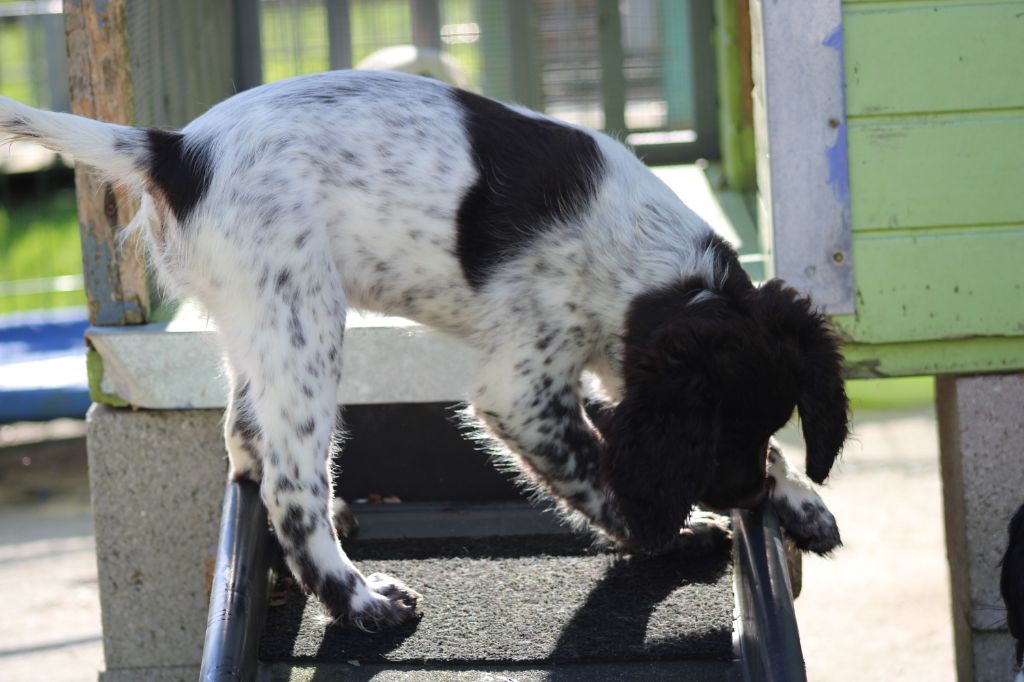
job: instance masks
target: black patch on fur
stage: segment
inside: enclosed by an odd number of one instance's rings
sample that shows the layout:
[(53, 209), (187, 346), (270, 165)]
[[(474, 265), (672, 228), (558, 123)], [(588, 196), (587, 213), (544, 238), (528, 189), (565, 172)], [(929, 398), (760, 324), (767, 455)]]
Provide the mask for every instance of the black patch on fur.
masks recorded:
[(180, 224), (184, 222), (208, 190), (212, 172), (209, 151), (203, 145), (191, 143), (186, 150), (182, 133), (151, 129), (146, 131), (149, 156), (147, 169), (151, 184), (164, 197)]
[(9, 134), (22, 138), (31, 139), (36, 139), (41, 136), (30, 126), (28, 122), (18, 116), (16, 116), (0, 123), (0, 130), (3, 130)]
[(754, 287), (749, 277), (743, 269), (739, 261), (738, 255), (731, 245), (716, 233), (709, 233), (698, 242), (698, 250), (714, 252), (714, 268), (716, 283), (715, 290), (734, 297), (744, 297), (753, 291)]
[(562, 124), (521, 114), (495, 101), (456, 89), (455, 96), (464, 113), (466, 130), (479, 175), (475, 184), (467, 191), (457, 212), (457, 254), (465, 277), (472, 287), (480, 289), (498, 266), (521, 253), (535, 239), (559, 222), (571, 220), (585, 210), (593, 197), (604, 170), (604, 162), (595, 140), (586, 133)]
[(311, 418), (299, 425), (298, 430), (300, 434), (307, 437), (312, 435), (315, 429), (316, 424), (315, 419)]
[(260, 428), (250, 413), (249, 397), (250, 385), (247, 380), (239, 385), (236, 390), (234, 399), (236, 403), (235, 421), (232, 426), (233, 433), (241, 437), (248, 448), (261, 436)]
[(317, 590), (318, 595), (331, 618), (343, 622), (350, 622), (353, 614), (351, 608), (351, 600), (355, 592), (357, 584), (357, 579), (355, 573), (345, 573), (342, 577), (337, 577), (330, 575), (325, 577), (322, 583)]
[(275, 281), (275, 291), (280, 294), (284, 289), (290, 285), (291, 279), (291, 273), (289, 269), (283, 267), (279, 272)]
[(1002, 597), (1007, 610), (1007, 627), (1012, 637), (1016, 640), (1015, 663), (1018, 669), (1023, 665), (1022, 656), (1024, 652), (1024, 504), (1017, 510), (1008, 527), (1009, 539), (1008, 546), (1002, 561), (1000, 588)]
[(314, 530), (316, 525), (315, 520), (308, 524), (305, 521), (305, 511), (300, 505), (290, 504), (285, 511), (285, 517), (282, 521), (280, 526), (284, 541), (293, 549), (300, 550), (305, 548), (309, 534)]

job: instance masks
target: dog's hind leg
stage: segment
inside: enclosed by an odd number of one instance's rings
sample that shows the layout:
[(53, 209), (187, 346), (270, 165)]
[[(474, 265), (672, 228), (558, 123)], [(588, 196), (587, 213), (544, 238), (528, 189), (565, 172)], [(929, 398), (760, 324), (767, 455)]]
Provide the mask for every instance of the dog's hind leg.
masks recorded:
[(224, 425), (224, 437), (230, 465), (229, 477), (232, 481), (246, 478), (258, 482), (262, 476), (261, 431), (253, 415), (249, 393), (250, 389), (249, 381), (239, 376), (229, 360), (225, 368), (230, 387)]
[(337, 411), (336, 391), (341, 374), (341, 356), (346, 302), (326, 243), (297, 254), (273, 251), (255, 256), (249, 267), (235, 267), (232, 253), (219, 256), (224, 287), (206, 302), (221, 332), (236, 379), (236, 395), (226, 428), (231, 449), (235, 423), (242, 425), (239, 431), (254, 435), (262, 465), (261, 494), (288, 565), (296, 578), (319, 598), (333, 619), (367, 630), (381, 630), (414, 617), (417, 595), (394, 579), (380, 575), (364, 577), (343, 552), (332, 518), (330, 458)]

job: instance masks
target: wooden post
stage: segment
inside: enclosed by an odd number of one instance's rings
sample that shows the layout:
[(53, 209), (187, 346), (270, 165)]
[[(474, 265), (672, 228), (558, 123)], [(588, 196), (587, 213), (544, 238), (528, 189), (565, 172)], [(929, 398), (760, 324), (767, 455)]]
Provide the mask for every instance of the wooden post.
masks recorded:
[[(130, 221), (138, 207), (138, 202), (100, 179), (91, 169), (79, 166), (76, 170), (76, 189), (82, 245), (83, 269), (91, 324), (111, 326), (144, 323), (149, 316), (150, 300), (144, 266), (139, 257), (140, 249), (131, 241), (119, 247), (116, 231)], [(127, 0), (64, 0), (65, 27), (69, 58), (68, 71), (72, 113), (120, 124), (134, 123), (133, 90), (130, 69), (125, 8)]]
[(717, 58), (717, 75), (722, 166), (727, 185), (730, 189), (750, 193), (756, 189), (756, 163), (753, 122), (753, 80), (751, 64), (751, 42), (749, 5), (747, 0), (715, 0), (715, 50)]

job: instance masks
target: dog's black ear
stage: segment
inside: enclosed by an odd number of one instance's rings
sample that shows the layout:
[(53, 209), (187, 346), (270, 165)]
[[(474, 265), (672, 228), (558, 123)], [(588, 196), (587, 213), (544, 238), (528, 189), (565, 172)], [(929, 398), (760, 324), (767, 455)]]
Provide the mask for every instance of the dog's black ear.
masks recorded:
[(605, 476), (615, 496), (629, 532), (630, 542), (650, 552), (665, 547), (679, 532), (707, 482), (713, 468), (718, 429), (716, 411), (709, 405), (654, 405), (638, 396), (627, 396), (617, 407), (608, 428), (605, 466)]
[(1012, 637), (1016, 640), (1015, 662), (1019, 669), (1024, 663), (1022, 659), (1024, 652), (1024, 504), (1016, 512), (1009, 525), (1009, 539), (1007, 548), (1002, 561), (1000, 588), (1007, 613), (1007, 626)]
[(677, 329), (654, 335), (651, 347), (627, 349), (626, 394), (605, 424), (606, 452), (602, 465), (605, 479), (613, 492), (630, 534), (629, 540), (638, 547), (652, 552), (663, 548), (679, 533), (713, 471), (719, 430), (719, 410), (705, 371), (697, 367), (687, 367), (683, 356), (688, 355), (685, 330)]
[(842, 375), (842, 360), (837, 339), (832, 332), (825, 316), (815, 311), (809, 299), (802, 297), (779, 280), (771, 280), (759, 289), (760, 308), (765, 321), (796, 342), (796, 369), (799, 388), (797, 404), (807, 451), (806, 467), (807, 475), (819, 485), (826, 479), (849, 433), (848, 403)]

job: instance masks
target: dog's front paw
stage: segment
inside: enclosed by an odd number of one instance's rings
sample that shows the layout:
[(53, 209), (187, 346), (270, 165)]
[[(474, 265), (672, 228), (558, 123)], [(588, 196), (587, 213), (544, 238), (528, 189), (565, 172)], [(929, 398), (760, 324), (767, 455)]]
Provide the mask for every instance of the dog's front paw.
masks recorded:
[(417, 608), (421, 595), (395, 578), (376, 572), (365, 579), (370, 593), (367, 603), (359, 605), (360, 609), (354, 609), (347, 620), (350, 624), (366, 632), (378, 632), (392, 628), (417, 618)]
[(731, 521), (729, 517), (698, 509), (694, 509), (688, 517), (687, 526), (681, 529), (672, 546), (672, 551), (684, 552), (689, 555), (705, 555), (717, 552), (730, 545), (732, 538), (732, 532)]
[(782, 486), (776, 485), (772, 492), (771, 499), (783, 528), (799, 549), (812, 551), (820, 555), (826, 555), (843, 544), (835, 518), (815, 491), (801, 486), (792, 485)]

